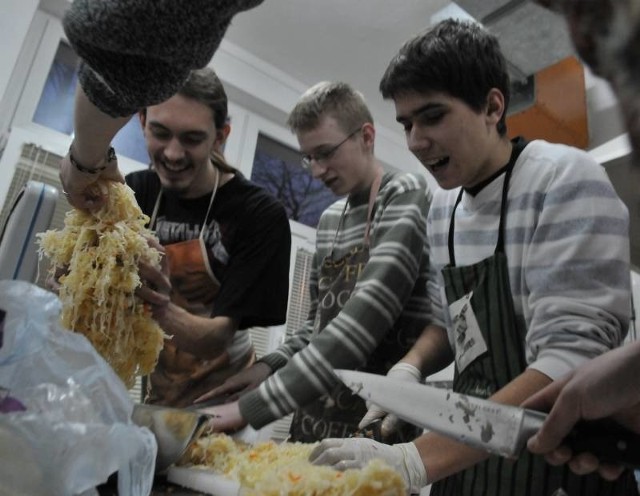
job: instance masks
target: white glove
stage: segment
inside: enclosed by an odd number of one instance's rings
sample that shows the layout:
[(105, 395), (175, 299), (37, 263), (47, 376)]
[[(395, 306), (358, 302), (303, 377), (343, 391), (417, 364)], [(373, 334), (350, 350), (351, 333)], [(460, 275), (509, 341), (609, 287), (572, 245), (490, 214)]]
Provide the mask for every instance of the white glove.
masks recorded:
[[(386, 438), (396, 431), (401, 420), (393, 414), (389, 414), (376, 405), (368, 403), (368, 411), (359, 423), (358, 428), (362, 429), (377, 419), (385, 417), (381, 425), (381, 433), (383, 438)], [(410, 364), (405, 362), (397, 362), (389, 371), (385, 376), (404, 381), (418, 383), (422, 381), (422, 377), (421, 373), (417, 368)]]
[(421, 488), (428, 484), (426, 470), (416, 446), (411, 442), (392, 445), (388, 445), (366, 438), (351, 438), (341, 439), (333, 438), (324, 440), (310, 453), (309, 462), (318, 465), (328, 465), (338, 470), (344, 470), (354, 468), (361, 468), (373, 459), (379, 459), (385, 462), (400, 474), (403, 479), (408, 490), (408, 494), (419, 494)]

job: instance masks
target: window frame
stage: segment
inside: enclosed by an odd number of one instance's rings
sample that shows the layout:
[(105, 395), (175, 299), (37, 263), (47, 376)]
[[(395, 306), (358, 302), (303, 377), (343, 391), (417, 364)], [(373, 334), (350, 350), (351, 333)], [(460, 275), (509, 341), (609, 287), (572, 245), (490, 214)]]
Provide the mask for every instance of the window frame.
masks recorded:
[[(11, 130), (9, 140), (15, 152), (6, 153), (0, 162), (14, 166), (17, 150), (21, 149), (22, 144), (28, 142), (36, 144), (59, 155), (64, 155), (72, 140), (71, 136), (37, 123), (33, 119), (60, 42), (68, 42), (63, 29), (62, 20), (39, 9), (34, 16), (23, 50), (25, 57), (21, 58), (12, 75), (11, 87), (8, 92), (17, 100), (12, 109), (6, 108), (10, 102), (3, 100), (1, 109), (9, 111), (12, 117), (8, 124)], [(231, 130), (224, 152), (229, 163), (237, 167), (246, 177), (250, 179), (259, 133), (295, 149), (299, 149), (295, 136), (288, 129), (245, 108), (234, 101), (229, 101), (229, 110)], [(315, 243), (315, 229), (295, 221), (289, 221), (294, 235), (311, 243)], [(124, 156), (118, 155), (119, 167), (124, 175), (145, 168), (149, 165)], [(4, 198), (8, 190), (3, 180), (0, 180), (0, 198)], [(8, 161), (10, 155), (14, 158)]]
[[(56, 130), (35, 122), (34, 116), (43, 91), (60, 42), (68, 42), (63, 30), (61, 20), (39, 11), (34, 18), (33, 29), (30, 33), (29, 42), (36, 40), (35, 53), (32, 60), (28, 62), (28, 70), (23, 81), (22, 88), (10, 126), (12, 133), (18, 128), (34, 134), (38, 140), (33, 142), (47, 148), (54, 148), (56, 153), (60, 155), (60, 150), (65, 150), (64, 156), (72, 141), (72, 137)], [(148, 165), (128, 157), (118, 156), (119, 166), (124, 174), (144, 168)]]
[[(295, 137), (292, 132), (284, 127), (253, 113), (247, 121), (247, 127), (241, 154), (237, 163), (239, 170), (248, 178), (250, 179), (258, 140), (260, 134), (279, 142), (296, 150), (299, 150), (299, 145)], [(315, 239), (316, 229), (296, 221), (290, 219), (292, 234), (315, 243)]]

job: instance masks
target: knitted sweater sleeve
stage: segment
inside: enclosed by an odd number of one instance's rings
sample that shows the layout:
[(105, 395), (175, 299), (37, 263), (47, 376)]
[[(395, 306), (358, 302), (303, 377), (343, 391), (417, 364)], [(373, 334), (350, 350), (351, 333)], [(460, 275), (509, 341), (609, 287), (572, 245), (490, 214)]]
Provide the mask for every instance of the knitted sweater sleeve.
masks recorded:
[(239, 402), (242, 415), (254, 427), (258, 428), (283, 416), (300, 406), (327, 392), (335, 383), (334, 367), (352, 369), (365, 363), (401, 313), (411, 294), (419, 274), (426, 241), (426, 219), (429, 203), (425, 179), (409, 176), (403, 181), (395, 182), (383, 199), (376, 214), (376, 222), (369, 259), (350, 298), (336, 317), (320, 333), (307, 337), (308, 344), (294, 355), (289, 361), (258, 388), (242, 397)]
[(79, 81), (87, 96), (94, 105), (112, 117), (122, 117), (131, 115), (141, 108), (164, 101), (176, 93), (187, 77), (190, 70), (203, 67), (210, 61), (234, 15), (260, 4), (261, 0), (75, 0), (63, 18), (63, 26), (70, 43), (82, 60), (79, 72)]

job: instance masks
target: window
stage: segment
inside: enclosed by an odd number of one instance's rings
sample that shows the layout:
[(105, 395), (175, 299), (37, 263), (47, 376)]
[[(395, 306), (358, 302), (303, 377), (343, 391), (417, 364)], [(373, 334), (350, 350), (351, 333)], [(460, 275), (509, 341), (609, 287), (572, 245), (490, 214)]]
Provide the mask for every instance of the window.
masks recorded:
[(75, 89), (78, 83), (77, 70), (77, 57), (71, 48), (67, 43), (60, 42), (55, 57), (48, 74), (47, 79), (33, 118), (35, 122), (68, 135), (73, 133), (73, 106)]
[[(74, 97), (78, 81), (78, 57), (70, 46), (64, 41), (60, 41), (55, 56), (48, 73), (46, 81), (33, 117), (34, 122), (70, 136), (73, 131), (73, 107)], [(143, 163), (147, 163), (149, 159), (141, 127), (138, 119), (135, 115), (118, 133), (112, 143), (119, 154)]]
[(258, 136), (251, 175), (251, 180), (268, 190), (282, 202), (287, 212), (288, 218), (311, 227), (315, 228), (323, 211), (340, 197), (336, 196), (319, 180), (313, 178), (309, 170), (304, 169), (301, 165), (301, 155), (298, 151), (271, 138), (260, 132)]
[[(286, 325), (286, 337), (289, 337), (301, 328), (307, 319), (310, 307), (310, 299), (308, 286), (312, 263), (314, 253), (302, 245), (298, 245), (294, 242), (292, 249), (292, 261), (293, 265), (292, 269), (293, 275), (291, 282), (290, 294)], [(269, 437), (277, 442), (281, 442), (287, 439), (289, 435), (290, 426), (293, 418), (293, 414), (289, 414), (267, 426)]]

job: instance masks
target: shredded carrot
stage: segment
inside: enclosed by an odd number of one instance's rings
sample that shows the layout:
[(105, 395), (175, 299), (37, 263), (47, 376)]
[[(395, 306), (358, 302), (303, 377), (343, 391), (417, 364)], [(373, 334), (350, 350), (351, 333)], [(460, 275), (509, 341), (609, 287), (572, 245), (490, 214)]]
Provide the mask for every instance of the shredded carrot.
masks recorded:
[(181, 463), (191, 463), (203, 468), (214, 471), (241, 484), (242, 488), (241, 494), (251, 496), (398, 496), (406, 494), (403, 481), (399, 474), (379, 460), (373, 460), (361, 469), (350, 469), (340, 473), (329, 467), (313, 465), (308, 460), (310, 453), (318, 443), (276, 443), (271, 441), (250, 445), (237, 441), (224, 434), (212, 434), (199, 439), (190, 449)]
[(293, 473), (288, 473), (289, 480), (294, 483), (295, 483), (299, 482), (302, 478), (300, 475), (292, 474)]

